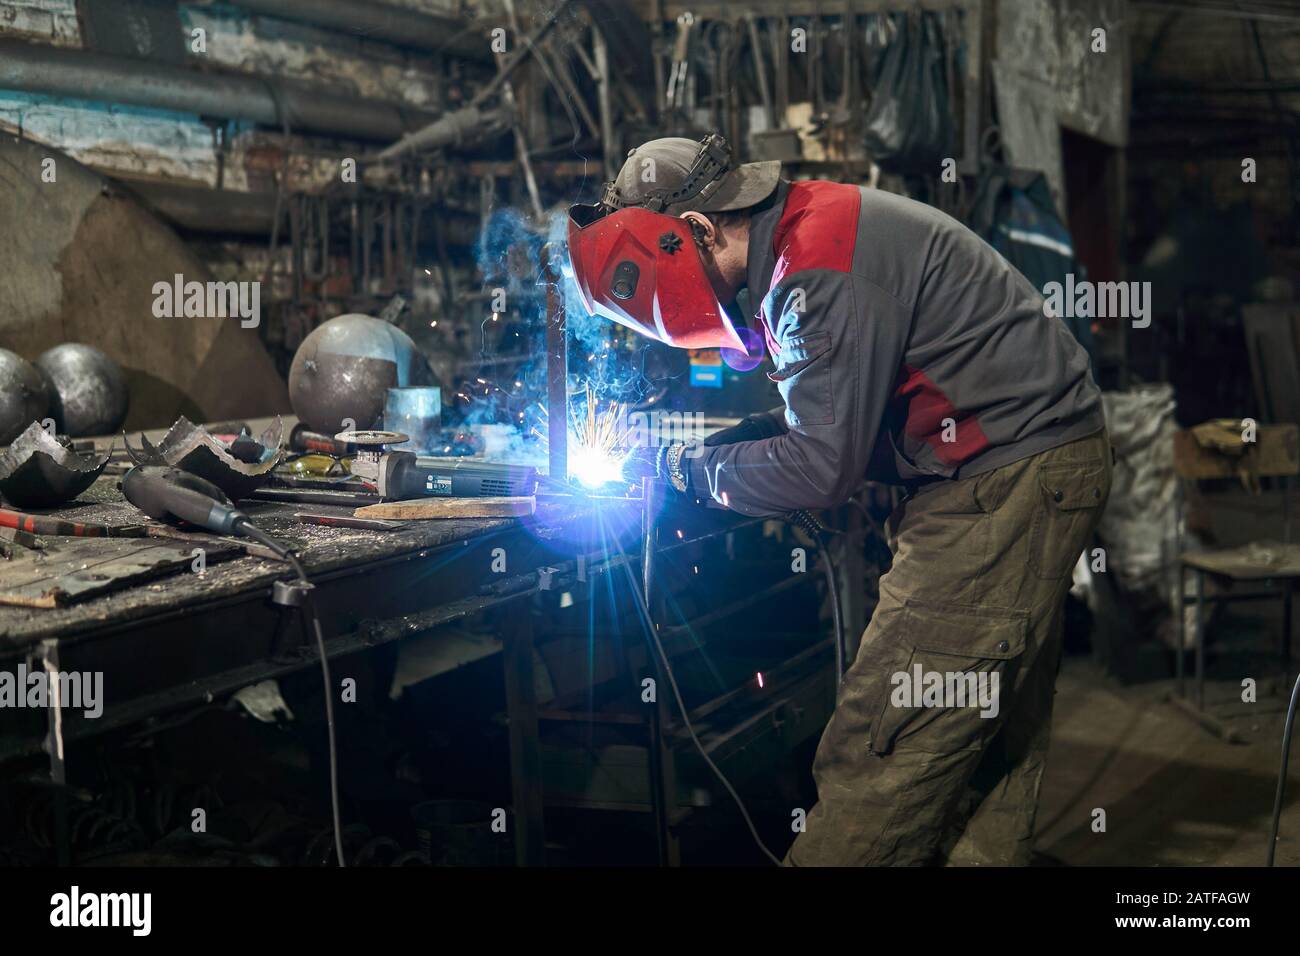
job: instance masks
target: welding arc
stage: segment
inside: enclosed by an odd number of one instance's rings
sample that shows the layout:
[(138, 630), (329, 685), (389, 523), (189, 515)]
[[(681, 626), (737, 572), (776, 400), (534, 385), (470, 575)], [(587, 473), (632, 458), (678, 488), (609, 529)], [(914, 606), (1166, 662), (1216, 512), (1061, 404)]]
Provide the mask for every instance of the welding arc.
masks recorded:
[[(649, 632), (651, 641), (662, 665), (682, 717), (683, 724), (690, 738), (704, 761), (734, 801), (757, 847), (775, 866), (781, 866), (781, 861), (768, 848), (760, 836), (742, 799), (722, 770), (716, 765), (698, 737), (690, 720), (689, 713), (672, 670), (670, 662), (651, 617), (646, 597), (633, 578), (630, 583), (630, 588)], [(624, 569), (631, 576), (631, 566), (626, 560), (626, 556), (615, 538), (615, 547), (624, 559)]]
[(1300, 676), (1298, 676), (1290, 698), (1283, 737), (1278, 780), (1273, 810), (1266, 865), (1270, 867), (1274, 866), (1274, 858), (1279, 829), (1280, 815), (1283, 799), (1288, 768), (1290, 747), (1297, 707), (1297, 700), (1300, 696)]

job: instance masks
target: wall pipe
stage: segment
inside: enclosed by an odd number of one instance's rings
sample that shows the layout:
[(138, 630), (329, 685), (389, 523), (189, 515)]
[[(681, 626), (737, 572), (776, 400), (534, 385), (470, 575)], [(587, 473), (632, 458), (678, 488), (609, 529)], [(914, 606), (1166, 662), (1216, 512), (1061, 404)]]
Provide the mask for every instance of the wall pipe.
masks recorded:
[(492, 58), (487, 26), (480, 29), (460, 18), (395, 7), (384, 3), (362, 2), (358, 0), (225, 0), (235, 6), (263, 16), (326, 28), (363, 39), (378, 40), (396, 45), (449, 54), (490, 62)]
[(379, 100), (343, 95), (296, 82), (245, 74), (205, 72), (158, 62), (0, 39), (0, 89), (79, 98), (245, 121), (279, 128), (349, 136), (365, 140), (391, 141), (436, 119), (436, 114)]

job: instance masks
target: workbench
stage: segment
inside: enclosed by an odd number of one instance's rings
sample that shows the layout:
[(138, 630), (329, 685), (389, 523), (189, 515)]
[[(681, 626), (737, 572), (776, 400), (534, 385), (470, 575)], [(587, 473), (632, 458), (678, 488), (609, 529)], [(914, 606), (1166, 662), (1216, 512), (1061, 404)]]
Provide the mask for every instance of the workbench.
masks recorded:
[[(385, 532), (297, 523), (296, 512), (348, 515), (351, 506), (245, 501), (240, 505), (261, 528), (294, 545), (314, 585), (331, 659), (430, 632), (459, 619), (500, 611), (493, 624), (500, 645), (508, 709), (516, 857), (521, 864), (543, 862), (543, 806), (551, 804), (653, 811), (659, 824), (661, 860), (678, 862), (672, 831), (710, 776), (701, 766), (686, 780), (677, 780), (673, 750), (690, 751), (667, 693), (654, 708), (611, 707), (601, 714), (562, 700), (537, 702), (535, 626), (557, 607), (560, 591), (581, 601), (590, 581), (615, 574), (622, 589), (644, 584), (647, 555), (656, 567), (662, 552), (689, 551), (693, 541), (731, 541), (731, 534), (761, 534), (763, 523), (717, 509), (693, 509), (689, 534), (647, 535), (640, 500), (601, 502), (601, 516), (579, 499), (541, 500), (533, 518), (419, 521)], [(182, 571), (64, 607), (45, 609), (0, 606), (0, 671), (18, 667), (103, 673), (104, 712), (93, 720), (72, 709), (18, 709), (0, 723), (0, 761), (45, 756), (53, 782), (65, 783), (76, 745), (108, 732), (208, 704), (261, 681), (320, 666), (299, 612), (271, 602), (272, 585), (293, 576), (286, 563), (237, 552), (210, 559), (202, 572)], [(695, 719), (706, 723), (715, 760), (733, 759), (751, 771), (761, 766), (757, 739), (786, 749), (818, 732), (834, 700), (830, 643), (820, 626), (753, 657), (770, 674), (769, 699), (752, 701), (754, 668), (746, 685), (686, 693)], [(642, 747), (611, 747), (606, 757), (636, 764), (622, 792), (592, 793), (590, 779), (609, 776), (563, 746), (564, 733), (577, 719), (618, 729), (636, 721), (649, 733)], [(46, 513), (71, 520), (117, 525), (141, 524), (143, 516), (119, 496), (117, 476), (103, 476), (73, 504)], [(665, 602), (677, 585), (657, 585), (649, 607), (671, 659), (699, 653), (700, 635), (682, 610), (668, 616)], [(703, 629), (818, 576), (788, 577), (769, 589), (741, 581), (742, 596), (695, 616)], [(660, 671), (639, 627), (622, 639), (628, 667), (642, 674)], [(596, 519), (606, 540), (598, 550), (575, 547), (570, 532)], [(509, 556), (504, 574), (491, 569), (498, 547)], [(560, 746), (542, 744), (544, 727), (557, 727)], [(723, 716), (750, 703), (738, 727)], [(746, 658), (732, 670), (739, 674), (756, 665)], [(635, 620), (633, 601), (622, 600)]]

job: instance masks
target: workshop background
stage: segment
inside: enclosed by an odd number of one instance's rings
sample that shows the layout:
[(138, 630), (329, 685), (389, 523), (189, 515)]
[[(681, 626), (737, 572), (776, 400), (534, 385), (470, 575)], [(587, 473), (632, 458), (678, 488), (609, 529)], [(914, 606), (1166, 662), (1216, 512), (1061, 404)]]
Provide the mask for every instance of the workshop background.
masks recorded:
[[(743, 160), (781, 159), (787, 178), (824, 178), (907, 194), (965, 221), (1043, 289), (1064, 287), (1062, 318), (1090, 352), (1117, 455), (1115, 485), (1100, 531), (1076, 567), (1036, 849), (1041, 865), (1260, 865), (1268, 857), (1288, 694), (1296, 675), (1290, 602), (1300, 567), (1292, 505), (1300, 458), (1300, 174), (1300, 6), (1261, 0), (691, 0), (0, 0), (0, 447), (0, 690), (0, 864), (414, 866), (764, 863), (756, 837), (781, 856), (813, 802), (811, 755), (832, 708), (838, 632), (852, 654), (890, 560), (882, 526), (900, 492), (872, 484), (810, 526), (660, 505), (653, 490), (612, 474), (630, 421), (694, 437), (780, 403), (764, 357), (670, 350), (576, 308), (560, 251), (568, 205), (596, 200), (630, 148), (657, 136), (723, 133)], [(223, 490), (271, 541), (177, 527), (126, 501), (118, 485), (132, 465), (176, 467)], [(1281, 799), (1277, 862), (1300, 863), (1295, 779)], [(1074, 308), (1080, 283), (1124, 283), (1127, 297)], [(40, 674), (73, 675), (58, 701), (27, 696)], [(289, 542), (313, 587), (300, 585), (276, 542)]]

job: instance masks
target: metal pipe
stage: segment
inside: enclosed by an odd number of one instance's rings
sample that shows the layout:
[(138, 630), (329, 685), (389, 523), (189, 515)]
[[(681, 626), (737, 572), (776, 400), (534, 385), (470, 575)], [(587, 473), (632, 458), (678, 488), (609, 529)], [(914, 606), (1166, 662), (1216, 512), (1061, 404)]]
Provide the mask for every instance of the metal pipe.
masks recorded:
[(384, 101), (341, 95), (296, 82), (251, 75), (205, 72), (158, 62), (27, 43), (0, 39), (0, 89), (48, 94), (240, 120), (296, 130), (340, 134), (371, 140), (390, 141), (431, 122), (433, 114)]
[(561, 251), (555, 243), (549, 243), (542, 248), (540, 263), (542, 280), (545, 284), (546, 306), (546, 348), (547, 356), (549, 477), (557, 482), (568, 478), (567, 444), (568, 409), (567, 404), (567, 330), (560, 263)]
[(361, 0), (227, 0), (235, 6), (264, 16), (322, 27), (370, 40), (380, 40), (396, 45), (452, 54), (484, 61), (492, 59), (489, 45), (480, 29), (461, 18), (429, 13)]
[(450, 112), (418, 130), (403, 137), (377, 154), (380, 160), (392, 159), (418, 149), (433, 149), (460, 144), (494, 131), (505, 129), (510, 123), (510, 111), (507, 106), (485, 111), (474, 105), (470, 105), (455, 111)]
[(535, 46), (559, 21), (561, 14), (572, 0), (561, 0), (560, 4), (524, 42), (500, 62), (496, 76), (478, 90), (468, 105), (394, 143), (379, 154), (379, 160), (391, 159), (420, 148), (437, 148), (458, 140), (462, 134), (462, 127), (479, 127), (493, 116), (508, 116), (508, 111), (499, 110), (494, 114), (480, 112), (485, 103), (499, 92), (517, 67), (535, 51)]
[[(198, 233), (263, 236), (269, 232), (273, 219), (274, 195), (268, 192), (243, 192), (148, 181), (116, 178), (115, 182), (125, 191), (133, 195), (152, 211), (180, 229)], [(477, 217), (454, 210), (443, 210), (441, 223), (446, 227), (448, 240), (456, 247), (472, 247), (479, 239), (480, 225)]]

